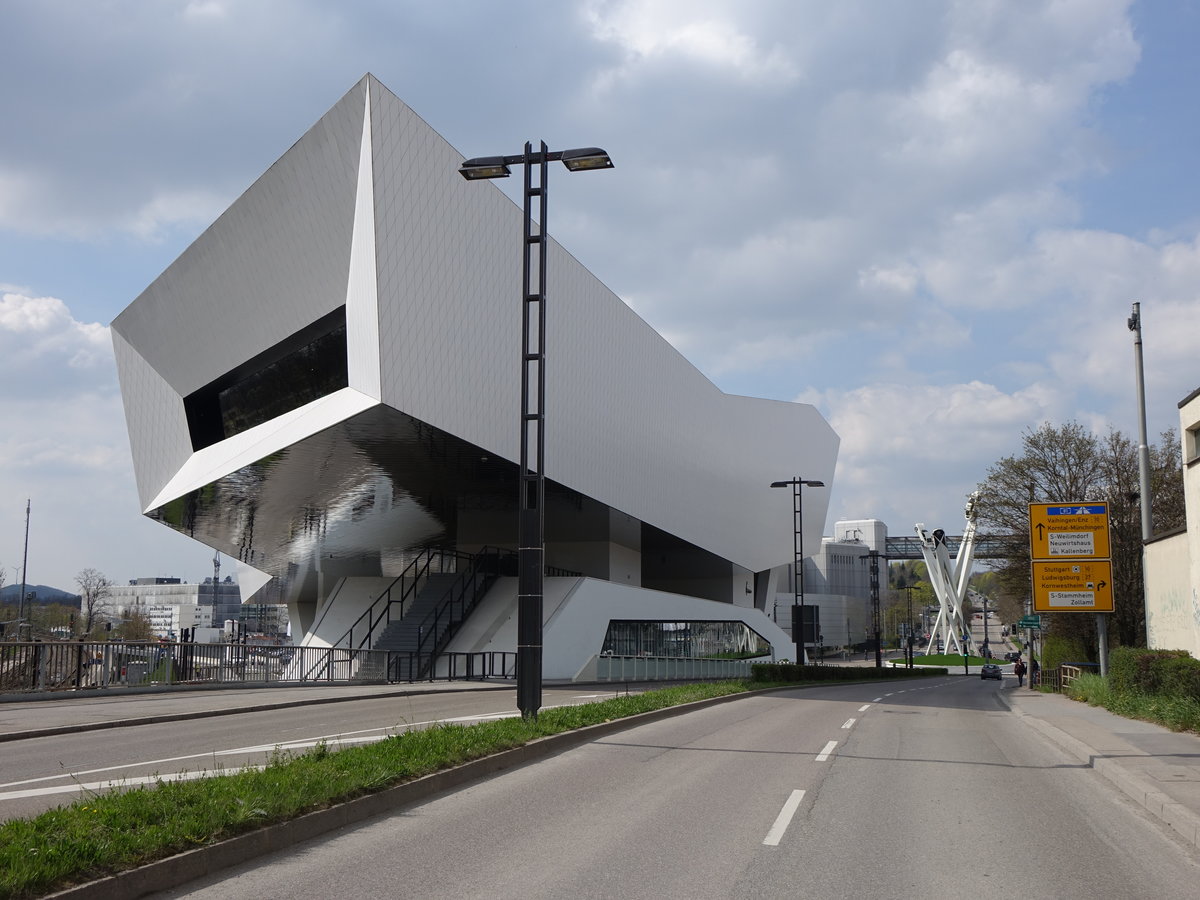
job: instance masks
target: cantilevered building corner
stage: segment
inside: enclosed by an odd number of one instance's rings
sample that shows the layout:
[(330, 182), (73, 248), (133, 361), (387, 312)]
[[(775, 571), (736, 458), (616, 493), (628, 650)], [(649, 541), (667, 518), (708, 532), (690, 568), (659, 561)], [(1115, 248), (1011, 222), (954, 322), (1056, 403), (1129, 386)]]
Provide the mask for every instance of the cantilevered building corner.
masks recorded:
[[(493, 186), (469, 184), (457, 172), (464, 157), (369, 74), (313, 126), (115, 320), (112, 327), (140, 499), (144, 513), (274, 578), (309, 643), (332, 643), (419, 551), (436, 546), (467, 554), (515, 546), (520, 354), (520, 209)], [(564, 249), (550, 242), (548, 328), (546, 563), (550, 569), (611, 586), (587, 589), (622, 608), (618, 615), (571, 616), (580, 654), (599, 653), (607, 620), (680, 618), (689, 602), (711, 620), (711, 601), (785, 651), (788, 639), (755, 606), (755, 575), (791, 561), (790, 502), (767, 485), (797, 473), (832, 484), (838, 438), (812, 406), (728, 395), (720, 391)], [(827, 494), (806, 495), (805, 525), (810, 546), (818, 546)], [(505, 638), (500, 626), (455, 638), (479, 646)], [(548, 601), (547, 619), (567, 608)]]

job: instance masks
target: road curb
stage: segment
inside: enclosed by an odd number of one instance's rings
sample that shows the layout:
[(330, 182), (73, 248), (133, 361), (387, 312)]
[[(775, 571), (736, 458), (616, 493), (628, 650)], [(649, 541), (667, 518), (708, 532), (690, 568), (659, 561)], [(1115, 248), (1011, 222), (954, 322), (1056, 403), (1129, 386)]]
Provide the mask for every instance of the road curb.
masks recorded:
[(1115, 760), (1108, 758), (1079, 739), (1038, 717), (1016, 707), (1006, 698), (1009, 708), (1048, 740), (1089, 768), (1094, 770), (1116, 787), (1130, 799), (1171, 829), (1191, 847), (1200, 850), (1200, 815), (1173, 800), (1159, 790), (1153, 781), (1125, 769)]

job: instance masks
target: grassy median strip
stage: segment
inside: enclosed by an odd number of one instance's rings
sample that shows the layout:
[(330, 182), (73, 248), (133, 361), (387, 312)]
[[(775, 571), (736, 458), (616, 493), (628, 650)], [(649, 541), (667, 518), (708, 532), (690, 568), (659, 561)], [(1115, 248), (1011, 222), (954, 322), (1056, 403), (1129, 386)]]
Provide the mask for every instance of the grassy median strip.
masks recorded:
[[(685, 703), (782, 685), (763, 681), (735, 680), (670, 687), (586, 704), (543, 710), (535, 720), (511, 718), (468, 725), (447, 724), (401, 733), (372, 744), (333, 750), (322, 744), (302, 754), (277, 753), (265, 768), (246, 769), (188, 781), (162, 781), (153, 786), (86, 795), (72, 804), (29, 818), (0, 823), (0, 898), (36, 897), (73, 884), (83, 883), (321, 809), (554, 734)], [(842, 680), (877, 680), (882, 671), (841, 672)]]

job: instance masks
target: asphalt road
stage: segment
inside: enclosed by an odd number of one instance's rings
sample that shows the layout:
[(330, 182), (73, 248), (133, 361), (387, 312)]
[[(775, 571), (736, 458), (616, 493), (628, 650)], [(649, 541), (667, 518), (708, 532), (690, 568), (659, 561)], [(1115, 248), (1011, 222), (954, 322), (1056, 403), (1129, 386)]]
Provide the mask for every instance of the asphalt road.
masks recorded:
[[(31, 815), (76, 800), (82, 791), (145, 783), (160, 777), (187, 777), (263, 764), (276, 752), (301, 753), (321, 740), (331, 747), (374, 741), (403, 730), (448, 721), (469, 722), (518, 714), (513, 690), (419, 694), (257, 711), (249, 713), (142, 725), (131, 728), (79, 732), (7, 742), (0, 746), (0, 819)], [(612, 689), (545, 688), (544, 706), (580, 703), (614, 695)], [(115, 702), (135, 705), (138, 701), (125, 699)]]
[(960, 898), (1192, 898), (1200, 881), (1199, 858), (1089, 770), (1068, 759), (1006, 708), (1000, 696), (1014, 684), (946, 677), (931, 683), (836, 686), (752, 697), (620, 732), (543, 761), (508, 771), (408, 809), (256, 861), (163, 896), (205, 898), (367, 896), (574, 898)]

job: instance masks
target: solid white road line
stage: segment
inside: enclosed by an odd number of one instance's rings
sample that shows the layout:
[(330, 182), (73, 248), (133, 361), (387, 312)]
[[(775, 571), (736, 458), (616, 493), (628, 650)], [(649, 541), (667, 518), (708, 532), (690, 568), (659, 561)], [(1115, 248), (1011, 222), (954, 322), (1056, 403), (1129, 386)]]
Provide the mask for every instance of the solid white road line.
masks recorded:
[(828, 761), (830, 755), (837, 745), (838, 741), (830, 741), (825, 746), (821, 752), (815, 757), (815, 761), (820, 762)]
[(59, 794), (129, 788), (156, 784), (162, 782), (185, 781), (230, 774), (251, 769), (262, 770), (266, 766), (244, 766), (237, 769), (200, 771), (158, 775), (129, 777), (125, 779), (55, 786), (49, 786), (18, 791), (9, 791), (0, 793), (0, 800), (10, 800)]
[(805, 790), (793, 790), (789, 797), (785, 802), (773, 825), (762, 842), (765, 846), (777, 846), (787, 829), (805, 794)]

